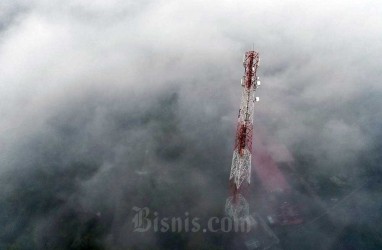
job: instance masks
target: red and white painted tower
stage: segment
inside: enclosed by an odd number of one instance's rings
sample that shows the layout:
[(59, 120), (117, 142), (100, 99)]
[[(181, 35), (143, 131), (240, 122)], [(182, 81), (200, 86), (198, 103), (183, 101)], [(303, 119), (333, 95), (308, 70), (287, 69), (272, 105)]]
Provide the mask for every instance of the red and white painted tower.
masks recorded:
[(230, 182), (230, 196), (226, 201), (225, 209), (227, 214), (231, 216), (235, 219), (246, 218), (249, 216), (249, 206), (246, 198), (251, 178), (251, 168), (252, 146), (253, 124), (254, 103), (260, 100), (255, 96), (255, 92), (260, 84), (259, 78), (256, 74), (260, 61), (258, 52), (252, 51), (246, 51), (243, 61), (243, 65), (245, 69), (245, 74), (241, 80), (241, 84), (243, 88), (241, 103), (239, 111), (238, 120), (235, 143), (229, 180)]

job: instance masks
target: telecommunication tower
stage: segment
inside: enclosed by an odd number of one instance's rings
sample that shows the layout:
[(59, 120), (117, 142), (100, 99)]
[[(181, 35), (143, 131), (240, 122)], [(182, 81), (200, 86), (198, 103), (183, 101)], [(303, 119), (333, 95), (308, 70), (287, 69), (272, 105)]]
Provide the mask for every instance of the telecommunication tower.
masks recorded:
[(230, 174), (229, 180), (230, 186), (230, 195), (226, 201), (225, 208), (227, 214), (235, 219), (246, 219), (249, 215), (249, 205), (247, 199), (248, 188), (251, 180), (251, 168), (252, 146), (253, 124), (253, 115), (255, 102), (259, 101), (259, 97), (255, 97), (255, 92), (260, 84), (259, 78), (256, 74), (260, 61), (259, 54), (254, 51), (247, 51), (244, 56), (243, 61), (243, 65), (245, 69), (245, 73), (241, 81), (241, 86), (243, 87), (241, 103), (239, 111), (235, 143)]

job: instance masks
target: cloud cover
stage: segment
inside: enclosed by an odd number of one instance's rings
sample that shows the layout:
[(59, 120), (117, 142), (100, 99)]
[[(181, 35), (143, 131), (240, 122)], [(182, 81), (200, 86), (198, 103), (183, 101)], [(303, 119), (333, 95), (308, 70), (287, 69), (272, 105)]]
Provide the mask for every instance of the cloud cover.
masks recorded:
[[(381, 39), (382, 21), (379, 17), (382, 5), (375, 1), (343, 1), (319, 2), (291, 1), (277, 2), (233, 1), (42, 1), (3, 1), (0, 5), (0, 71), (0, 162), (2, 226), (0, 241), (2, 247), (14, 246), (23, 249), (101, 248), (114, 249), (129, 246), (158, 246), (170, 248), (175, 245), (192, 248), (196, 236), (173, 238), (167, 243), (157, 234), (131, 237), (131, 206), (147, 206), (164, 214), (178, 214), (187, 211), (205, 215), (219, 213), (226, 194), (236, 115), (240, 97), (241, 55), (254, 44), (262, 59), (259, 74), (263, 83), (258, 93), (262, 100), (256, 107), (255, 126), (263, 127), (298, 157), (312, 159), (305, 167), (308, 176), (344, 174), (356, 184), (371, 172), (380, 174), (378, 163), (381, 133), (381, 96), (380, 72), (382, 43)], [(216, 244), (210, 238), (205, 247)], [(93, 241), (84, 243), (87, 234)]]

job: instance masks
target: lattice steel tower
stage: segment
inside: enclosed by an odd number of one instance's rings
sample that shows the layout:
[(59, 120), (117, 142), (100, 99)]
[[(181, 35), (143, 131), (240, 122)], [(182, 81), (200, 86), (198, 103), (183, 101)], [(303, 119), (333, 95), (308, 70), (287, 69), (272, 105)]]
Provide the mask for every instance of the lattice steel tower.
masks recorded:
[(235, 219), (248, 218), (249, 214), (249, 206), (247, 200), (248, 187), (251, 180), (251, 167), (252, 147), (253, 121), (254, 103), (260, 100), (255, 96), (255, 92), (260, 84), (259, 78), (256, 74), (260, 61), (259, 54), (254, 51), (247, 51), (243, 59), (243, 65), (245, 69), (245, 74), (241, 80), (241, 84), (243, 88), (241, 103), (238, 116), (238, 120), (235, 143), (231, 168), (229, 180), (230, 184), (230, 195), (226, 202), (225, 209), (227, 214)]

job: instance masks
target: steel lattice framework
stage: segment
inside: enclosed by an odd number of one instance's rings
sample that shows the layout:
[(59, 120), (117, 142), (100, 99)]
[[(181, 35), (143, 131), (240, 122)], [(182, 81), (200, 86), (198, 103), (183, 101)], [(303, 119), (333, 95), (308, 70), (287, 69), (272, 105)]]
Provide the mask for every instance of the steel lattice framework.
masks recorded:
[(246, 51), (243, 61), (243, 65), (245, 69), (245, 73), (241, 81), (241, 84), (243, 88), (240, 108), (238, 116), (238, 120), (235, 143), (230, 174), (229, 180), (230, 180), (231, 195), (226, 202), (226, 213), (235, 218), (244, 218), (249, 211), (247, 200), (245, 199), (246, 187), (250, 184), (251, 176), (252, 138), (253, 132), (253, 122), (254, 104), (260, 99), (255, 96), (255, 92), (260, 84), (259, 78), (256, 74), (260, 61), (259, 54), (254, 51)]

